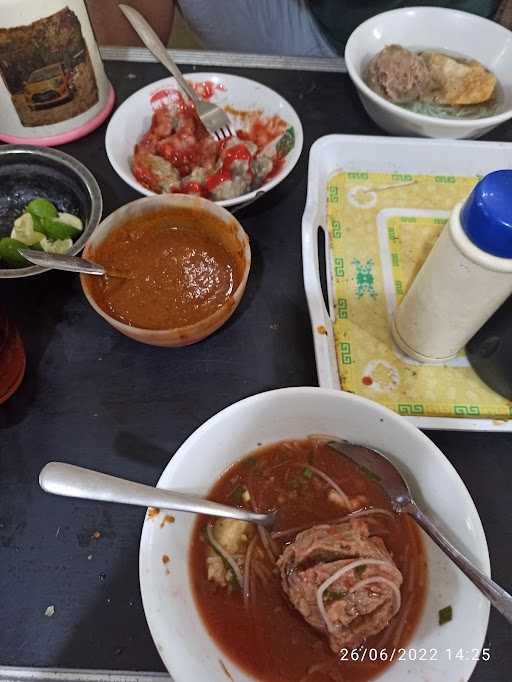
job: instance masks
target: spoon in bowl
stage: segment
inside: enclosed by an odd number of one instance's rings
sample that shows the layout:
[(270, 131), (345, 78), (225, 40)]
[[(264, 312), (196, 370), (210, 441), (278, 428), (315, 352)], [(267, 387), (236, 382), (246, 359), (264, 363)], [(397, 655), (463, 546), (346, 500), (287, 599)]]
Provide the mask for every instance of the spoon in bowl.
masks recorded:
[(154, 507), (170, 510), (182, 511), (247, 521), (266, 527), (271, 527), (275, 519), (275, 512), (261, 514), (211, 501), (197, 496), (170, 491), (134, 482), (70, 464), (58, 462), (50, 462), (42, 469), (39, 476), (39, 484), (44, 491), (62, 496), (93, 500), (128, 504), (146, 507)]
[(80, 257), (61, 254), (55, 254), (37, 250), (25, 248), (20, 248), (19, 253), (33, 264), (48, 268), (102, 276), (106, 275), (128, 279), (131, 276), (110, 270), (107, 271), (104, 266), (85, 259)]
[(409, 514), (440, 548), (458, 567), (475, 586), (506, 619), (512, 623), (512, 596), (481, 571), (450, 543), (432, 521), (418, 506), (414, 500), (409, 486), (399, 471), (386, 456), (374, 450), (352, 445), (343, 441), (328, 441), (329, 446), (352, 460), (370, 477), (379, 483), (389, 497), (395, 512)]

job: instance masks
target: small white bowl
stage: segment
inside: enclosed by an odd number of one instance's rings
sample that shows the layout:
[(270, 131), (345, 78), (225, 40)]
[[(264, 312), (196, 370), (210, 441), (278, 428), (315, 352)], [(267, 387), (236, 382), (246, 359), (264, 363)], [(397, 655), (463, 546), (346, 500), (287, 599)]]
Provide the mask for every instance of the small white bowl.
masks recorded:
[[(267, 117), (278, 115), (294, 130), (295, 142), (293, 147), (286, 157), (280, 172), (256, 190), (230, 199), (214, 202), (225, 207), (236, 205), (253, 197), (258, 190), (267, 192), (280, 183), (291, 171), (299, 159), (303, 144), (303, 132), (300, 120), (295, 110), (283, 97), (273, 90), (255, 81), (232, 75), (216, 73), (186, 73), (186, 79), (193, 83), (210, 83), (213, 87), (213, 93), (208, 100), (224, 108), (229, 105), (232, 109), (241, 112), (259, 110)], [(155, 82), (137, 91), (121, 104), (112, 117), (107, 128), (105, 144), (109, 160), (114, 169), (123, 180), (140, 193), (148, 196), (156, 194), (142, 185), (134, 176), (131, 167), (131, 161), (135, 145), (150, 128), (153, 111), (169, 89), (179, 89), (174, 78), (169, 77)], [(233, 131), (244, 127), (244, 117), (237, 118), (231, 111), (230, 115)]]
[[(175, 453), (158, 482), (158, 487), (204, 495), (229, 466), (257, 447), (288, 438), (302, 438), (312, 434), (329, 434), (388, 453), (410, 482), (418, 502), (446, 532), (449, 538), (469, 555), (487, 575), (490, 570), (486, 540), (478, 514), (468, 492), (458, 474), (440, 450), (421, 432), (395, 413), (369, 400), (339, 391), (310, 387), (299, 387), (276, 390), (254, 396), (231, 405), (200, 426)], [(175, 682), (226, 682), (227, 677), (238, 682), (254, 682), (254, 678), (238, 668), (210, 637), (198, 611), (192, 593), (189, 565), (190, 542), (196, 515), (173, 512), (175, 524), (162, 523), (165, 511), (156, 516), (146, 516), (140, 545), (140, 580), (144, 610), (158, 651)], [(437, 547), (425, 537), (428, 571), (426, 603), (417, 628), (402, 659), (396, 662), (379, 677), (379, 682), (407, 682), (423, 680), (430, 682), (468, 682), (485, 639), (489, 613), (489, 603)], [(453, 607), (453, 621), (439, 627), (438, 611), (448, 605)], [(164, 554), (171, 559), (163, 563)]]
[[(480, 137), (501, 123), (512, 118), (512, 32), (494, 22), (472, 14), (455, 10), (433, 7), (417, 7), (393, 10), (376, 15), (356, 28), (348, 40), (345, 51), (345, 59), (348, 72), (357, 89), (364, 107), (369, 115), (381, 128), (394, 135), (463, 139)], [(496, 75), (504, 97), (499, 113), (481, 119), (441, 119), (411, 112), (386, 100), (369, 88), (364, 79), (364, 73), (370, 59), (386, 46), (392, 44), (398, 44), (411, 50), (436, 50), (477, 60)]]

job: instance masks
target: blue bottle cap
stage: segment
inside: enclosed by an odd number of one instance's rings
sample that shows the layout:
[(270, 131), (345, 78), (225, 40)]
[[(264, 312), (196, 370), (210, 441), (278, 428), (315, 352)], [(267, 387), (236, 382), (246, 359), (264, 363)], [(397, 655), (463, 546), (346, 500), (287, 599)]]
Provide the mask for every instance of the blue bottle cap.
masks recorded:
[(462, 207), (460, 219), (463, 230), (471, 241), (478, 247), (489, 254), (504, 258), (512, 258), (512, 170), (500, 170), (489, 174), (480, 180)]

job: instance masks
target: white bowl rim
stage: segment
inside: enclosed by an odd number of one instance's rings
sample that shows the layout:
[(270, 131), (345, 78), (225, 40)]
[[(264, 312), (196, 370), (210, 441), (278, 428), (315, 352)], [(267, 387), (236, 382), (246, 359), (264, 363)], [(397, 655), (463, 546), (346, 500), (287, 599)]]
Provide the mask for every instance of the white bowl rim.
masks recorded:
[[(288, 176), (298, 163), (303, 149), (304, 139), (303, 127), (299, 116), (296, 110), (285, 97), (268, 86), (255, 80), (233, 74), (218, 72), (191, 72), (184, 75), (193, 79), (207, 80), (213, 77), (226, 77), (235, 78), (240, 81), (244, 81), (247, 86), (256, 84), (288, 106), (295, 116), (297, 121), (293, 123), (295, 134), (295, 146), (293, 152), (297, 159), (292, 163), (286, 163), (279, 173), (261, 187), (239, 196), (219, 201), (212, 201), (217, 205), (224, 207), (234, 206), (253, 198), (257, 192), (263, 191), (267, 193), (280, 183)], [(150, 190), (137, 181), (134, 175), (126, 173), (118, 164), (113, 151), (113, 145), (109, 143), (118, 113), (125, 109), (132, 98), (144, 90), (162, 85), (176, 80), (170, 75), (164, 78), (154, 81), (138, 89), (123, 101), (110, 118), (105, 135), (105, 149), (111, 166), (121, 179), (138, 192), (146, 196), (158, 196), (165, 193), (157, 193)]]
[(380, 13), (368, 19), (354, 29), (347, 41), (344, 56), (346, 67), (349, 74), (354, 83), (366, 96), (389, 112), (412, 121), (441, 125), (446, 125), (447, 128), (463, 128), (469, 125), (476, 129), (497, 125), (506, 121), (512, 117), (512, 107), (496, 115), (479, 118), (458, 119), (444, 118), (422, 114), (410, 111), (391, 102), (372, 90), (365, 82), (352, 62), (350, 51), (353, 44), (361, 33), (381, 17), (414, 12), (421, 14), (430, 14), (437, 13), (445, 15), (450, 14), (462, 15), (467, 20), (479, 23), (483, 21), (489, 23), (498, 31), (510, 38), (508, 29), (487, 18), (464, 11), (442, 7), (414, 6), (399, 8)]
[[(171, 193), (157, 194), (151, 196), (141, 197), (119, 207), (107, 216), (104, 220), (99, 223), (98, 228), (111, 219), (113, 220), (129, 206), (138, 203), (150, 204), (155, 197), (167, 199), (171, 203), (176, 198), (180, 201), (199, 201), (206, 210), (211, 210), (209, 204), (216, 206), (228, 217), (233, 219), (237, 227), (238, 234), (244, 238), (244, 260), (245, 264), (239, 284), (229, 298), (236, 298), (237, 293), (246, 286), (251, 264), (251, 253), (249, 237), (241, 224), (234, 215), (223, 207), (205, 198), (189, 194)], [(129, 325), (109, 315), (101, 308), (92, 295), (82, 283), (82, 290), (92, 308), (111, 325), (117, 328), (123, 333), (128, 334), (140, 331), (149, 332), (157, 338), (163, 337), (169, 333), (170, 329), (148, 329)], [(194, 329), (198, 323), (194, 323), (186, 326), (170, 328), (176, 333), (185, 333)], [(219, 312), (215, 311), (204, 318), (201, 318), (200, 323), (206, 323)], [(95, 235), (91, 234), (84, 246), (84, 250), (91, 244)]]
[[(422, 431), (405, 420), (396, 413), (380, 404), (366, 398), (334, 389), (311, 386), (295, 386), (268, 390), (249, 396), (227, 406), (206, 420), (185, 439), (164, 468), (156, 484), (156, 488), (165, 488), (164, 482), (175, 467), (178, 467), (187, 456), (186, 452), (190, 444), (210, 429), (212, 425), (236, 412), (240, 407), (250, 403), (256, 404), (267, 399), (267, 396), (278, 394), (289, 396), (300, 394), (310, 395), (312, 400), (317, 395), (343, 396), (348, 400), (357, 404), (370, 406), (383, 416), (391, 420), (410, 433), (414, 433), (415, 437), (427, 442), (439, 453), (440, 463), (446, 467), (446, 471), (457, 480), (461, 496), (466, 504), (474, 511), (474, 532), (480, 543), (479, 547), (481, 551), (478, 558), (483, 571), (489, 578), (491, 574), (490, 558), (486, 536), (477, 508), (462, 478), (446, 456)], [(151, 546), (146, 536), (150, 533), (151, 526), (146, 514), (142, 528), (139, 553), (139, 577), (142, 600), (146, 620), (154, 643), (169, 673), (181, 677), (182, 667), (176, 664), (176, 656), (169, 657), (169, 646), (162, 647), (158, 642), (159, 634), (152, 618), (151, 608), (148, 603), (151, 590), (144, 573), (144, 563), (149, 561)], [(485, 618), (482, 646), (488, 629), (490, 603)], [(218, 644), (214, 641), (215, 648), (222, 652)], [(476, 665), (476, 659), (472, 668), (471, 675)], [(241, 458), (248, 453), (240, 453)], [(184, 560), (188, 561), (188, 555)], [(203, 628), (207, 629), (203, 622)]]

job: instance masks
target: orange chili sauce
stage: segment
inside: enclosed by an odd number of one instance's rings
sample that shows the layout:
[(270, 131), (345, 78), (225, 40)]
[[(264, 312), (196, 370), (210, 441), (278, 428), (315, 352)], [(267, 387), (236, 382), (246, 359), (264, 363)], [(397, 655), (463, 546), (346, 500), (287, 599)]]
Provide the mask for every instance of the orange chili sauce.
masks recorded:
[(200, 209), (172, 208), (160, 213), (135, 219), (113, 230), (90, 255), (91, 260), (102, 264), (110, 274), (100, 277), (89, 277), (92, 295), (101, 308), (110, 316), (128, 325), (140, 328), (158, 330), (185, 327), (206, 318), (223, 306), (236, 290), (240, 282), (242, 270), (239, 255), (232, 255), (217, 236), (227, 229), (223, 221)]

